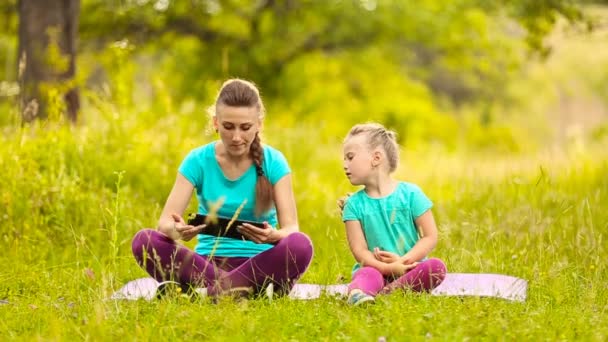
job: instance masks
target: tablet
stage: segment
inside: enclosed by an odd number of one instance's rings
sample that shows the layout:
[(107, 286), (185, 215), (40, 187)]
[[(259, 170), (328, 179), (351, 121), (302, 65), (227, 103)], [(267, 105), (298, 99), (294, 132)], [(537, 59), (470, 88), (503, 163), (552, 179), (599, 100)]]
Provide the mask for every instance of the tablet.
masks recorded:
[(231, 223), (232, 219), (223, 217), (215, 216), (215, 223), (205, 215), (197, 214), (189, 214), (188, 225), (199, 226), (197, 225), (207, 224), (207, 226), (201, 230), (201, 234), (209, 235), (219, 237), (226, 237), (235, 239), (248, 240), (246, 237), (237, 230), (237, 226), (247, 223), (260, 228), (264, 228), (264, 224), (261, 222), (242, 220), (235, 220)]

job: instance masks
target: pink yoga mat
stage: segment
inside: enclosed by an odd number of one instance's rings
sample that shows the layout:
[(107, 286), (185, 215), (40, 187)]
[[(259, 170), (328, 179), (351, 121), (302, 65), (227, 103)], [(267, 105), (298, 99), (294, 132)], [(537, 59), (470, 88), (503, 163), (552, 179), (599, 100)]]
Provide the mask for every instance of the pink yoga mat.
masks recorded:
[[(437, 296), (473, 296), (501, 298), (514, 301), (525, 301), (527, 293), (527, 280), (505, 275), (493, 274), (449, 273), (441, 284), (430, 293)], [(111, 299), (127, 299), (132, 300), (143, 299), (150, 300), (154, 298), (159, 283), (152, 278), (141, 278), (129, 282), (112, 295)], [(326, 285), (312, 284), (296, 284), (288, 297), (294, 299), (315, 299), (323, 294), (339, 296), (345, 296), (347, 291), (347, 284)]]

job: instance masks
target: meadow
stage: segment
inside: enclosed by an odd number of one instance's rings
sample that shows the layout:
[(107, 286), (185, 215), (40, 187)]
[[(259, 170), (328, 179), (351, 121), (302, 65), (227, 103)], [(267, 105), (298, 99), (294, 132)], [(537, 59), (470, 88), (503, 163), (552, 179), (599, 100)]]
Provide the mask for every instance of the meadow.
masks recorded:
[[(508, 155), (456, 152), (402, 150), (402, 161), (395, 177), (419, 184), (433, 201), (441, 239), (432, 255), (443, 259), (451, 272), (508, 274), (526, 279), (529, 283), (527, 302), (519, 303), (492, 298), (440, 297), (410, 293), (396, 293), (379, 298), (373, 307), (350, 307), (342, 300), (326, 296), (311, 301), (257, 299), (246, 301), (221, 300), (217, 305), (205, 299), (192, 301), (179, 297), (153, 301), (110, 301), (111, 293), (130, 280), (146, 276), (130, 255), (130, 239), (141, 227), (154, 227), (181, 158), (191, 148), (215, 138), (205, 133), (204, 119), (193, 125), (194, 117), (174, 116), (145, 125), (133, 115), (121, 115), (98, 106), (87, 118), (97, 129), (45, 121), (10, 130), (6, 128), (0, 144), (2, 241), (0, 284), (0, 335), (9, 340), (154, 340), (180, 340), (198, 338), (209, 340), (250, 340), (257, 337), (269, 340), (482, 340), (605, 340), (608, 336), (608, 276), (606, 243), (608, 187), (606, 150), (600, 147), (573, 145), (541, 153)], [(348, 282), (352, 260), (335, 200), (354, 189), (341, 172), (341, 132), (332, 139), (320, 136), (314, 127), (285, 128), (274, 126), (269, 118), (264, 141), (283, 150), (292, 167), (301, 229), (312, 238), (315, 249), (314, 261), (301, 281), (328, 284)]]
[[(131, 257), (131, 239), (139, 229), (155, 226), (183, 156), (193, 148), (215, 139), (204, 112), (219, 86), (219, 73), (204, 74), (213, 66), (196, 54), (207, 45), (196, 45), (189, 39), (176, 40), (166, 52), (157, 46), (129, 45), (127, 39), (111, 43), (103, 53), (90, 50), (79, 54), (82, 109), (77, 125), (65, 123), (60, 108), (49, 108), (49, 118), (22, 125), (16, 104), (17, 85), (0, 91), (0, 275), (0, 340), (208, 340), (353, 341), (485, 340), (608, 341), (608, 247), (608, 127), (606, 123), (608, 59), (605, 26), (591, 34), (570, 33), (552, 36), (554, 49), (546, 61), (524, 61), (516, 76), (503, 77), (503, 70), (471, 88), (480, 97), (459, 107), (450, 105), (412, 76), (405, 77), (400, 64), (391, 64), (378, 49), (336, 54), (311, 53), (288, 66), (282, 75), (269, 77), (279, 90), (268, 102), (263, 141), (283, 151), (291, 166), (301, 230), (311, 237), (315, 250), (313, 262), (300, 282), (324, 284), (348, 283), (353, 262), (336, 201), (347, 193), (356, 191), (343, 174), (341, 142), (352, 122), (373, 119), (400, 130), (402, 139), (401, 163), (394, 177), (420, 185), (434, 203), (433, 211), (439, 228), (439, 243), (431, 255), (445, 260), (449, 272), (506, 274), (528, 280), (527, 301), (518, 303), (495, 298), (435, 296), (403, 292), (378, 297), (374, 306), (350, 307), (341, 299), (327, 296), (307, 301), (283, 298), (236, 301), (226, 298), (217, 303), (174, 296), (152, 301), (119, 301), (110, 299), (112, 293), (131, 280), (148, 276)], [(445, 61), (458, 75), (476, 72), (476, 61), (465, 71), (467, 53), (475, 57), (475, 49), (448, 48), (456, 54)], [(469, 21), (481, 16), (473, 11), (455, 27), (437, 29), (437, 43), (443, 44), (443, 32), (468, 31)], [(490, 56), (509, 56), (509, 45), (488, 35)], [(0, 41), (0, 46), (13, 46), (6, 55), (16, 56), (16, 35)], [(88, 11), (89, 22), (99, 24), (98, 11)], [(428, 20), (439, 25), (454, 22), (449, 11), (448, 20)], [(6, 57), (6, 69), (17, 62)], [(433, 6), (433, 0), (415, 6)], [(187, 211), (197, 208), (194, 199)], [(493, 98), (499, 92), (502, 103)]]

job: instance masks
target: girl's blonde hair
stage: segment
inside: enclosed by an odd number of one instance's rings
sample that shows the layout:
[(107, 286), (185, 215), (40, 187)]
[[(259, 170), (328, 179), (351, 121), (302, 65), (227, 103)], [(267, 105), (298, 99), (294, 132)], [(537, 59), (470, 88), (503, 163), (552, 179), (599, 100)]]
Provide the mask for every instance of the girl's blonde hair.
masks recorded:
[(363, 134), (367, 136), (366, 142), (371, 149), (381, 147), (384, 151), (387, 157), (389, 164), (389, 172), (394, 172), (398, 166), (399, 160), (399, 147), (397, 141), (397, 136), (395, 132), (391, 130), (387, 130), (384, 126), (378, 123), (366, 123), (364, 124), (358, 124), (352, 127), (347, 136), (346, 139)]

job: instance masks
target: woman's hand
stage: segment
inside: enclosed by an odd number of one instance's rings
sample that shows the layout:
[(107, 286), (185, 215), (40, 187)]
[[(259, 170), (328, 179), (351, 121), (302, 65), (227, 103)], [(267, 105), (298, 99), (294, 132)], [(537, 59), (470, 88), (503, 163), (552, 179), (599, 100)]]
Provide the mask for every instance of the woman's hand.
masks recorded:
[(280, 240), (279, 233), (270, 225), (266, 222), (264, 222), (264, 228), (260, 228), (247, 223), (243, 223), (243, 224), (237, 227), (237, 230), (247, 238), (252, 241), (259, 243), (274, 243)]
[(373, 253), (375, 258), (380, 261), (388, 264), (399, 261), (401, 259), (400, 256), (394, 253), (387, 251), (383, 251), (381, 250), (377, 247), (375, 247)]
[(180, 240), (189, 241), (203, 230), (207, 226), (204, 224), (197, 226), (188, 225), (181, 216), (174, 213), (171, 215), (174, 221), (174, 229), (179, 236)]
[(347, 193), (346, 195), (342, 197), (337, 200), (337, 204), (339, 208), (340, 212), (343, 212), (344, 207), (348, 198), (353, 194), (351, 193)]

